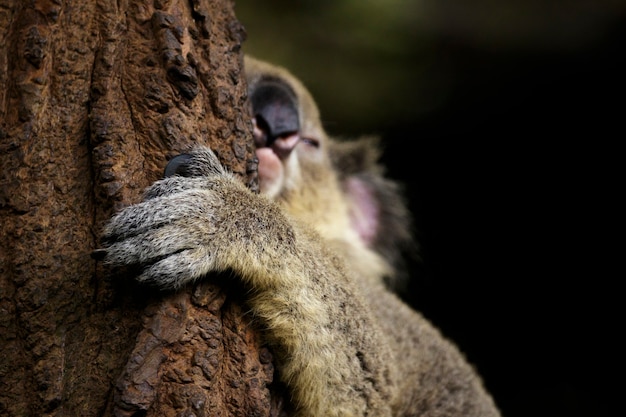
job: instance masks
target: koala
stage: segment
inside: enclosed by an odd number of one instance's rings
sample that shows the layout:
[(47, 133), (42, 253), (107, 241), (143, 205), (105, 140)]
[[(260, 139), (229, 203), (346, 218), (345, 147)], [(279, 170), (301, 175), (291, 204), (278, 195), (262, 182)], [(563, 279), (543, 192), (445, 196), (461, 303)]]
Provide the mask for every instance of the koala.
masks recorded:
[(169, 162), (165, 177), (147, 188), (143, 201), (119, 211), (104, 227), (101, 250), (106, 263), (113, 266), (139, 266), (138, 282), (174, 291), (217, 272), (227, 272), (244, 287), (247, 304), (275, 356), (278, 376), (288, 389), (298, 416), (500, 416), (498, 409), (479, 376), (460, 350), (424, 317), (404, 303), (393, 290), (402, 271), (402, 250), (412, 244), (410, 219), (399, 184), (384, 177), (384, 169), (378, 161), (381, 152), (375, 139), (367, 138), (346, 142), (331, 138), (324, 130), (315, 101), (301, 82), (286, 69), (246, 56), (244, 62), (252, 113), (260, 192), (255, 194), (222, 166), (212, 150), (199, 146)]

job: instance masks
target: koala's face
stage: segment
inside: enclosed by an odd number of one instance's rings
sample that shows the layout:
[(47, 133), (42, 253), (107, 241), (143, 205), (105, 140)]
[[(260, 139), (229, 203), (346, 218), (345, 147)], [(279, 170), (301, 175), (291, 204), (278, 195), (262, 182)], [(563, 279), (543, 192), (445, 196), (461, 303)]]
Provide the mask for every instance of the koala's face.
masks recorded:
[(320, 122), (318, 110), (311, 96), (298, 80), (285, 70), (246, 56), (245, 64), (254, 129), (254, 137), (259, 165), (258, 169), (261, 192), (271, 198), (283, 197), (287, 193), (319, 179), (319, 173), (330, 170), (326, 147), (328, 140)]

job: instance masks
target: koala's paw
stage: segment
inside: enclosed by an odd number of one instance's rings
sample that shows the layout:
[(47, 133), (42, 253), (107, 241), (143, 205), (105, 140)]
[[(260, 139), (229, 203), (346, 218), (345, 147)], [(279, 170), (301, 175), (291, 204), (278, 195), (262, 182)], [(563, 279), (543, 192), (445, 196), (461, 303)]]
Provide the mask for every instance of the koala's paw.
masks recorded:
[(107, 264), (113, 266), (136, 265), (142, 267), (142, 272), (137, 279), (164, 288), (177, 288), (204, 275), (214, 269), (216, 246), (214, 239), (218, 232), (217, 226), (227, 212), (224, 208), (224, 191), (235, 181), (209, 149), (200, 148), (185, 157), (182, 165), (175, 168), (171, 176), (158, 181), (146, 190), (144, 201), (126, 208), (114, 216), (105, 227), (101, 240), (103, 248), (96, 252), (95, 257), (100, 258)]

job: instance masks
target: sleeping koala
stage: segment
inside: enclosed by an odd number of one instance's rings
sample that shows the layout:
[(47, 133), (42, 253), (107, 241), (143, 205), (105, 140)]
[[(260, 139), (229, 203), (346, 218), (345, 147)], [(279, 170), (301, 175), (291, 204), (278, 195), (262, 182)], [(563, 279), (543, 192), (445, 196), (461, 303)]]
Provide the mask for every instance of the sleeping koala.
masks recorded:
[(116, 266), (140, 265), (139, 281), (166, 289), (179, 289), (214, 272), (231, 271), (248, 291), (246, 303), (261, 325), (265, 339), (274, 352), (279, 377), (288, 388), (298, 416), (499, 416), (499, 412), (475, 371), (455, 345), (443, 337), (424, 317), (402, 302), (392, 290), (394, 278), (401, 274), (401, 249), (411, 243), (409, 217), (397, 184), (383, 177), (384, 171), (377, 161), (380, 152), (371, 138), (346, 143), (331, 139), (324, 131), (316, 104), (304, 86), (286, 70), (246, 56), (245, 67), (253, 119), (261, 194), (254, 194), (222, 166), (210, 149), (200, 147), (172, 160), (166, 169), (166, 177), (146, 189), (144, 201), (118, 212), (105, 227), (102, 240), (106, 263)]

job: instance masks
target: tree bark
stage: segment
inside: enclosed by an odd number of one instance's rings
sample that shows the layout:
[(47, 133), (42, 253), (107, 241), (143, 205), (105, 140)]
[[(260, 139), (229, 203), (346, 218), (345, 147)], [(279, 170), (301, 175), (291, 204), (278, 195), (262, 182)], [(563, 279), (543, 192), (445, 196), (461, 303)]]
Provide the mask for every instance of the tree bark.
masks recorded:
[(229, 0), (95, 0), (73, 1), (49, 0), (1, 0), (0, 5), (0, 352), (0, 415), (80, 416), (277, 415), (282, 408), (280, 397), (271, 395), (273, 372), (271, 353), (264, 348), (233, 291), (206, 282), (177, 293), (160, 293), (134, 284), (132, 271), (109, 271), (90, 257), (104, 221), (117, 209), (140, 200), (143, 189), (161, 176), (168, 159), (196, 143), (212, 146), (224, 164), (256, 191), (256, 169), (240, 47), (246, 35)]

